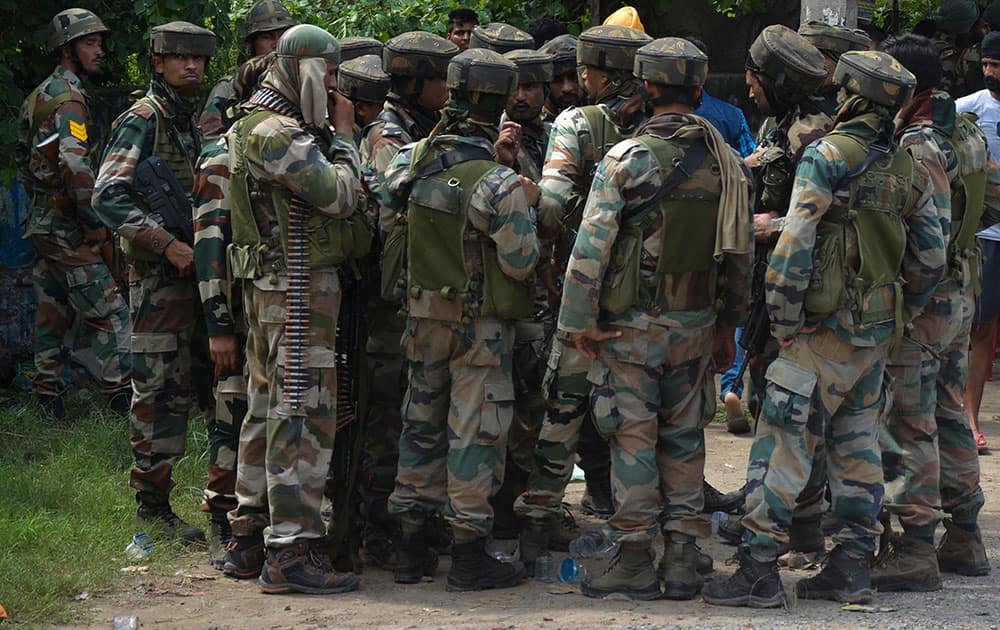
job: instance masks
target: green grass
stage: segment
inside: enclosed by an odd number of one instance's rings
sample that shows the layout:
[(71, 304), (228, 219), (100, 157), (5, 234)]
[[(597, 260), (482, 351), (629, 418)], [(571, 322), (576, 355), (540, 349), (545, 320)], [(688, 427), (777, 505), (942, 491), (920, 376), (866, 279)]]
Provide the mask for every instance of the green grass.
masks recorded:
[[(44, 418), (30, 396), (0, 397), (0, 601), (14, 623), (63, 623), (80, 620), (81, 604), (73, 599), (84, 591), (93, 593), (129, 578), (119, 570), (130, 564), (123, 551), (136, 531), (134, 493), (128, 486), (128, 472), (132, 462), (127, 419), (102, 411), (89, 411), (83, 403), (68, 403), (67, 419), (58, 423)], [(172, 499), (175, 511), (187, 521), (204, 528), (206, 520), (199, 510), (202, 490), (207, 477), (206, 440), (203, 422), (194, 419), (189, 430), (188, 454), (175, 469), (176, 486)], [(205, 552), (183, 550), (175, 543), (158, 543), (150, 560), (153, 571), (166, 570), (179, 555)]]

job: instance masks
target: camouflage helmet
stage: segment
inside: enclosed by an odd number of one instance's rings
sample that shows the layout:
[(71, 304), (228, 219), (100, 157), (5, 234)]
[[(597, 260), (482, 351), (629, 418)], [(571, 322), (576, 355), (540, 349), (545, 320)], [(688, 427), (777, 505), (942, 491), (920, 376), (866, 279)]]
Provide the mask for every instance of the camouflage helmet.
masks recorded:
[(751, 45), (747, 62), (747, 68), (771, 78), (778, 89), (795, 89), (811, 94), (821, 87), (828, 74), (822, 53), (801, 35), (783, 25), (772, 25), (765, 28)]
[(550, 56), (539, 51), (518, 49), (502, 55), (517, 66), (519, 83), (550, 83), (553, 78), (553, 64)]
[(577, 38), (569, 34), (565, 34), (554, 38), (539, 48), (539, 51), (550, 55), (553, 65), (553, 72), (554, 76), (561, 76), (571, 72), (575, 72), (576, 64)]
[(342, 63), (360, 57), (368, 55), (375, 55), (380, 58), (379, 68), (381, 72), (381, 59), (383, 48), (383, 44), (378, 40), (372, 37), (356, 36), (344, 38), (339, 40), (341, 51), (341, 59)]
[(651, 37), (640, 31), (629, 27), (614, 25), (602, 25), (587, 29), (579, 37), (577, 47), (577, 63), (605, 70), (619, 70), (631, 73), (633, 69), (635, 52), (644, 45), (652, 41)]
[(834, 84), (843, 88), (849, 92), (866, 98), (874, 102), (896, 110), (909, 101), (913, 94), (916, 84), (916, 78), (892, 56), (882, 52), (870, 51), (852, 51), (842, 55), (834, 71), (833, 80)]
[(151, 28), (151, 50), (153, 54), (175, 54), (211, 57), (216, 49), (216, 36), (212, 31), (185, 21), (175, 21)]
[(301, 24), (291, 28), (284, 33), (279, 40), (276, 50), (278, 57), (292, 58), (319, 57), (330, 63), (339, 64), (341, 60), (340, 53), (340, 46), (335, 37), (323, 28), (310, 24)]
[(385, 100), (390, 87), (390, 78), (382, 69), (382, 61), (380, 55), (368, 54), (345, 61), (339, 66), (337, 87), (338, 91), (351, 101), (363, 101), (379, 103)]
[(799, 28), (798, 33), (823, 53), (827, 53), (836, 61), (844, 52), (870, 49), (872, 41), (867, 34), (859, 29), (851, 29), (831, 25), (818, 21), (810, 21)]
[(246, 16), (244, 24), (244, 39), (248, 40), (260, 33), (289, 28), (296, 25), (296, 22), (287, 8), (277, 0), (258, 0), (250, 9)]
[(449, 62), (459, 51), (458, 47), (448, 40), (436, 35), (421, 31), (411, 31), (392, 38), (386, 42), (382, 54), (383, 70), (392, 77), (442, 78), (447, 77)]
[(473, 30), (468, 48), (486, 48), (501, 54), (520, 49), (526, 49), (531, 50), (535, 48), (534, 39), (530, 34), (506, 23), (496, 22), (477, 26)]
[(935, 20), (939, 29), (949, 34), (963, 34), (969, 32), (979, 17), (979, 7), (976, 0), (943, 0), (935, 16)]
[(96, 14), (86, 9), (72, 8), (61, 11), (55, 15), (50, 22), (47, 33), (47, 48), (49, 52), (53, 52), (74, 39), (93, 34), (109, 35), (111, 31)]
[(514, 93), (518, 84), (518, 70), (515, 64), (498, 53), (488, 49), (478, 48), (471, 48), (453, 57), (449, 64), (447, 74), (447, 87), (465, 96), (475, 93), (495, 94), (505, 98)]
[(675, 37), (665, 37), (653, 41), (640, 48), (635, 54), (634, 67), (634, 76), (655, 83), (672, 86), (696, 87), (704, 84), (708, 71), (708, 57), (696, 46), (687, 40)]

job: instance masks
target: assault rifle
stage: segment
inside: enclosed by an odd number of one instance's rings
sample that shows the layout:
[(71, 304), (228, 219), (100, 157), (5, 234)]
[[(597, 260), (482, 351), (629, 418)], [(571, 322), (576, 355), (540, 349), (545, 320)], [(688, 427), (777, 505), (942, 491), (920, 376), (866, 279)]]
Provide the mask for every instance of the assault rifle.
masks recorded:
[(133, 185), (150, 211), (158, 215), (163, 220), (163, 227), (190, 246), (194, 245), (194, 234), (192, 214), (192, 207), (188, 193), (179, 182), (164, 159), (158, 156), (151, 156), (137, 166)]

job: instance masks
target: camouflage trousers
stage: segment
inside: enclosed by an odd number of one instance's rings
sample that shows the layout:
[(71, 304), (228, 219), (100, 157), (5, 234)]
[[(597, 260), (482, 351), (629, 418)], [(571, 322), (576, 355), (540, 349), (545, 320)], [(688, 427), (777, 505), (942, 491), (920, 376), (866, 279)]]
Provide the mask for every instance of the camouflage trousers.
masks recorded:
[(716, 401), (712, 354), (715, 324), (695, 329), (684, 329), (650, 324), (646, 330), (620, 327), (621, 336), (602, 343), (589, 377), (594, 384), (592, 407), (597, 429), (609, 439), (611, 449), (612, 485), (618, 509), (603, 528), (612, 540), (644, 542), (656, 537), (658, 516), (664, 531), (702, 537), (709, 534), (709, 522), (702, 516), (705, 455), (704, 429), (714, 416)]
[(974, 437), (963, 409), (963, 397), (968, 369), (968, 357), (974, 302), (970, 291), (964, 296), (956, 290), (950, 295), (936, 294), (913, 323), (923, 339), (940, 340), (937, 352), (906, 338), (889, 371), (893, 378), (893, 403), (886, 430), (880, 433), (885, 481), (886, 509), (897, 516), (906, 532), (919, 537), (932, 537), (943, 510), (952, 514), (956, 522), (975, 526), (984, 501), (980, 480), (979, 459)]
[(136, 462), (131, 472), (130, 485), (139, 491), (165, 495), (173, 488), (172, 467), (185, 453), (189, 415), (196, 403), (211, 396), (205, 394), (211, 382), (198, 378), (198, 374), (207, 375), (210, 362), (199, 299), (193, 278), (180, 278), (171, 264), (165, 261), (155, 263), (135, 262), (129, 268), (130, 306), (133, 330), (131, 340), (133, 365), (131, 419), (132, 432), (131, 443)]
[(823, 449), (818, 461), (825, 461), (832, 500), (832, 511), (837, 527), (833, 534), (834, 541), (868, 552), (874, 550), (874, 538), (882, 532), (877, 518), (883, 499), (883, 483), (877, 428), (887, 397), (883, 381), (886, 347), (856, 347), (839, 339), (832, 330), (823, 326), (813, 333), (798, 335), (792, 345), (782, 349), (767, 371), (767, 382), (761, 416), (749, 457), (747, 511), (741, 523), (748, 529), (748, 542), (763, 553), (776, 553), (779, 546), (788, 543), (788, 528), (803, 491), (810, 485), (819, 448)]
[(580, 465), (588, 476), (606, 474), (610, 466), (610, 457), (606, 440), (599, 435), (589, 413), (592, 384), (586, 379), (592, 363), (573, 347), (553, 342), (541, 388), (547, 405), (546, 412), (534, 449), (534, 464), (529, 478), (527, 491), (516, 499), (514, 508), (517, 516), (540, 519), (561, 513), (566, 487), (571, 479), (578, 451), (580, 455)]
[(513, 416), (514, 392), (511, 376), (513, 329), (511, 324), (494, 318), (477, 318), (467, 325), (457, 323), (410, 317), (401, 342), (409, 365), (409, 382), (404, 398), (399, 467), (394, 491), (389, 500), (390, 513), (398, 517), (405, 532), (421, 528), (427, 516), (442, 509), (453, 530), (456, 542), (461, 543), (488, 536), (493, 528), (493, 513), (489, 500), (503, 482), (506, 443)]
[[(128, 307), (110, 271), (100, 256), (79, 238), (79, 230), (63, 233), (33, 234), (31, 240), (37, 252), (33, 270), (33, 281), (37, 302), (34, 344), (35, 377), (34, 390), (38, 395), (57, 396), (66, 389), (64, 371), (69, 353), (73, 353), (80, 364), (87, 368), (103, 393), (108, 396), (129, 391), (132, 363), (129, 344), (131, 331)], [(76, 350), (65, 347), (65, 338), (75, 322), (77, 331)]]
[[(241, 426), (248, 410), (246, 361), (242, 361), (238, 372), (216, 374), (215, 388), (215, 414), (206, 419), (209, 442), (209, 473), (208, 482), (203, 494), (202, 510), (208, 512), (234, 510), (237, 505), (236, 488), (238, 449)], [(246, 319), (243, 313), (242, 293), (234, 286), (231, 311), (236, 330), (237, 346), (242, 350), (246, 345)]]
[(341, 298), (340, 280), (335, 270), (314, 271), (310, 275), (310, 309), (308, 359), (309, 375), (305, 388), (303, 415), (292, 415), (284, 400), (285, 330), (286, 319), (285, 296), (287, 277), (277, 276), (274, 283), (267, 277), (245, 284), (244, 300), (248, 332), (246, 352), (248, 376), (248, 412), (240, 431), (236, 489), (238, 507), (228, 515), (235, 535), (250, 535), (264, 528), (265, 543), (270, 547), (280, 547), (327, 535), (321, 508), (331, 462), (336, 431), (336, 327)]
[(526, 320), (514, 321), (513, 378), (515, 393), (514, 417), (508, 440), (507, 462), (523, 473), (522, 477), (526, 477), (534, 468), (534, 452), (545, 413), (545, 399), (542, 385), (545, 373), (547, 353), (547, 329), (553, 322)]

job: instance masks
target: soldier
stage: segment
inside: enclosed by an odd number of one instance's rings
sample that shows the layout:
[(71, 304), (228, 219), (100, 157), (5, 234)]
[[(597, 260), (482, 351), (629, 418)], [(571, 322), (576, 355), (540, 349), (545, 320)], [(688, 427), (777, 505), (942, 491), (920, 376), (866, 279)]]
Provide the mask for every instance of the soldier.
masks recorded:
[[(641, 47), (635, 55), (635, 75), (641, 79), (653, 116), (636, 130), (634, 137), (615, 145), (598, 166), (566, 275), (557, 335), (595, 362), (587, 378), (594, 384), (593, 414), (601, 434), (610, 437), (614, 489), (619, 508), (603, 528), (608, 538), (621, 544), (617, 557), (602, 576), (584, 581), (580, 592), (593, 598), (616, 594), (635, 599), (660, 598), (659, 579), (663, 579), (667, 599), (692, 599), (702, 587), (695, 537), (708, 535), (707, 522), (702, 518), (705, 451), (704, 428), (715, 414), (714, 372), (729, 368), (735, 355), (734, 330), (745, 315), (752, 268), (752, 253), (749, 172), (711, 123), (690, 113), (698, 106), (709, 60), (694, 44), (679, 38), (663, 38)], [(654, 573), (652, 544), (659, 515), (666, 547), (659, 569)]]
[(552, 123), (559, 114), (566, 109), (583, 104), (583, 99), (576, 69), (577, 38), (569, 34), (556, 37), (540, 47), (538, 51), (550, 55), (553, 66), (553, 76), (542, 113), (543, 122)]
[(363, 129), (375, 121), (382, 112), (385, 99), (390, 87), (390, 78), (382, 69), (381, 55), (367, 54), (342, 62), (338, 72), (338, 92), (353, 102), (355, 114), (354, 138), (360, 142)]
[(944, 0), (938, 9), (935, 21), (938, 31), (934, 38), (934, 42), (938, 49), (943, 71), (941, 88), (957, 99), (967, 93), (964, 86), (963, 71), (961, 66), (962, 50), (959, 46), (958, 38), (967, 34), (979, 18), (980, 11), (976, 0)]
[(485, 48), (501, 54), (520, 49), (531, 50), (535, 49), (534, 40), (529, 33), (505, 23), (496, 22), (481, 26), (476, 26), (473, 30), (469, 48)]
[[(902, 345), (890, 361), (889, 371), (893, 378), (893, 405), (886, 428), (879, 433), (886, 490), (885, 510), (899, 518), (904, 533), (879, 554), (872, 571), (872, 584), (881, 591), (929, 591), (941, 589), (940, 569), (960, 569), (965, 574), (986, 575), (990, 569), (976, 519), (984, 503), (975, 440), (964, 413), (962, 402), (968, 367), (968, 356), (978, 270), (974, 255), (976, 230), (1000, 221), (994, 208), (989, 219), (983, 214), (988, 161), (992, 170), (997, 169), (989, 155), (986, 138), (968, 116), (956, 117), (954, 100), (938, 87), (943, 69), (934, 44), (921, 36), (904, 35), (887, 40), (881, 47), (917, 77), (916, 94), (900, 113), (900, 144), (927, 168), (948, 246), (948, 271), (923, 311), (907, 327)], [(944, 507), (954, 518), (944, 523), (948, 532), (940, 560), (934, 548), (934, 533)]]
[[(582, 72), (584, 88), (594, 105), (564, 110), (553, 124), (540, 186), (542, 194), (539, 204), (539, 224), (547, 229), (561, 232), (556, 242), (556, 269), (564, 264), (566, 246), (577, 228), (596, 165), (610, 147), (631, 133), (643, 105), (637, 81), (631, 73), (635, 51), (652, 39), (639, 31), (621, 26), (598, 26), (582, 33), (577, 48), (577, 62), (585, 68)], [(614, 512), (610, 483), (610, 457), (607, 445), (587, 418), (591, 385), (586, 379), (591, 362), (572, 347), (553, 343), (543, 382), (543, 394), (546, 400), (546, 413), (535, 449), (535, 460), (526, 491), (515, 502), (515, 513), (524, 520), (519, 545), (521, 557), (529, 573), (533, 573), (535, 560), (549, 548), (567, 485), (571, 477), (578, 448), (581, 454), (580, 465), (586, 473), (587, 491), (582, 502), (583, 511), (607, 518)]]
[(448, 16), (447, 40), (455, 44), (459, 51), (464, 51), (469, 47), (473, 29), (479, 24), (477, 15), (474, 10), (467, 8), (460, 8), (451, 11)]
[[(755, 184), (754, 230), (756, 247), (753, 298), (756, 305), (751, 311), (751, 317), (763, 318), (767, 330), (764, 296), (764, 272), (778, 233), (778, 227), (789, 208), (795, 169), (805, 148), (813, 141), (824, 134), (833, 119), (821, 99), (813, 97), (827, 76), (823, 55), (803, 37), (781, 24), (765, 28), (752, 44), (746, 62), (746, 80), (751, 98), (761, 113), (767, 116), (758, 134), (758, 150), (744, 161), (754, 169)], [(804, 553), (821, 551), (825, 545), (820, 528), (820, 520), (825, 510), (825, 474), (821, 466), (816, 466), (814, 480), (803, 500), (809, 507), (798, 511), (790, 533), (792, 549)], [(764, 393), (765, 371), (777, 356), (779, 344), (767, 334), (765, 347), (752, 349), (756, 355), (749, 358), (749, 385), (747, 397), (752, 416), (759, 416), (761, 399)], [(719, 535), (732, 544), (739, 544), (744, 532), (738, 519), (732, 519), (719, 528)]]
[[(151, 55), (152, 77), (148, 92), (114, 122), (93, 193), (93, 207), (104, 224), (118, 233), (129, 265), (130, 307), (132, 321), (133, 393), (131, 409), (132, 447), (135, 459), (129, 485), (137, 491), (137, 521), (187, 542), (204, 539), (203, 531), (180, 520), (169, 504), (173, 465), (185, 453), (188, 419), (197, 392), (200, 405), (210, 404), (208, 351), (193, 278), (194, 266), (192, 244), (183, 240), (185, 216), (174, 217), (178, 223), (168, 223), (167, 211), (182, 208), (189, 213), (195, 162), (202, 146), (195, 120), (205, 66), (215, 50), (215, 34), (188, 22), (173, 22), (151, 29)], [(148, 166), (159, 182), (142, 193), (137, 171)], [(157, 170), (150, 157), (160, 158), (166, 166), (165, 174)], [(171, 190), (163, 196), (163, 184)]]
[[(232, 520), (237, 544), (250, 546), (251, 540), (235, 527), (241, 516), (263, 525), (267, 555), (258, 580), (262, 593), (337, 593), (357, 589), (360, 580), (355, 574), (336, 572), (316, 545), (327, 534), (320, 510), (332, 457), (337, 418), (336, 325), (341, 296), (337, 265), (364, 249), (346, 220), (356, 211), (361, 163), (349, 132), (354, 122), (351, 104), (336, 90), (336, 69), (340, 59), (338, 43), (329, 33), (314, 25), (299, 25), (286, 32), (278, 43), (277, 57), (249, 103), (255, 108), (233, 126), (226, 138), (231, 148), (230, 186), (234, 230), (229, 262), (233, 276), (243, 279), (249, 330), (247, 348), (249, 408), (243, 432), (266, 426), (264, 470), (239, 469), (239, 474), (266, 475), (267, 497), (239, 496), (239, 505)], [(259, 546), (261, 530), (253, 532)]]
[(893, 147), (894, 115), (911, 97), (916, 79), (892, 57), (880, 52), (854, 51), (843, 54), (833, 76), (843, 98), (833, 131), (807, 148), (797, 168), (787, 219), (769, 263), (766, 282), (771, 329), (782, 348), (768, 370), (766, 395), (750, 455), (745, 539), (738, 552), (739, 568), (731, 578), (708, 583), (703, 590), (704, 601), (721, 606), (781, 607), (784, 597), (777, 564), (778, 549), (786, 544), (796, 501), (809, 482), (819, 448), (825, 461), (831, 494), (836, 546), (820, 574), (796, 583), (798, 598), (870, 602), (869, 559), (874, 547), (883, 488), (877, 440), (879, 418), (887, 403), (883, 373), (887, 349), (902, 332), (904, 313), (911, 316), (922, 308), (945, 270), (945, 254), (942, 230), (925, 169), (907, 152)]
[(512, 321), (532, 310), (531, 286), (526, 281), (538, 260), (538, 245), (530, 207), (537, 203), (538, 191), (533, 182), (494, 162), (496, 128), (505, 103), (517, 84), (517, 66), (491, 50), (471, 49), (454, 57), (448, 67), (449, 100), (434, 134), (402, 149), (386, 173), (383, 205), (406, 217), (406, 331), (402, 340), (409, 366), (409, 382), (404, 401), (399, 470), (389, 504), (391, 513), (401, 520), (403, 535), (395, 576), (396, 583), (417, 583), (425, 575), (433, 575), (436, 564), (426, 518), (443, 507), (454, 536), (447, 590), (466, 591), (515, 586), (525, 575), (520, 562), (502, 563), (485, 552), (485, 543), (494, 522), (489, 499), (503, 481), (506, 440), (513, 413), (514, 391), (511, 379)]
[(108, 232), (90, 206), (94, 179), (90, 156), (100, 143), (90, 122), (88, 96), (81, 81), (100, 72), (103, 56), (103, 40), (111, 33), (98, 16), (84, 9), (65, 9), (50, 21), (46, 45), (58, 63), (49, 77), (28, 95), (21, 108), (16, 158), (19, 178), (33, 199), (26, 233), (37, 251), (32, 275), (37, 301), (34, 349), (35, 369), (34, 392), (44, 411), (56, 418), (64, 418), (64, 373), (68, 350), (62, 341), (77, 317), (78, 344), (87, 355), (83, 363), (89, 367), (115, 413), (126, 413), (131, 399), (129, 339), (130, 331), (128, 311), (109, 266), (114, 245)]
[(552, 63), (548, 55), (531, 50), (518, 49), (503, 55), (518, 67), (518, 83), (517, 88), (506, 104), (504, 120), (515, 122), (520, 126), (521, 147), (517, 155), (515, 171), (537, 182), (541, 180), (545, 152), (548, 145), (550, 125), (543, 122), (541, 114), (553, 74)]
[(258, 0), (250, 9), (246, 16), (244, 24), (244, 40), (253, 57), (235, 71), (221, 78), (209, 94), (203, 111), (199, 120), (199, 126), (207, 144), (226, 131), (233, 120), (233, 114), (229, 111), (232, 106), (249, 98), (256, 89), (257, 83), (246, 79), (244, 66), (257, 67), (254, 78), (258, 79), (270, 62), (269, 54), (273, 52), (281, 35), (296, 22), (286, 7), (277, 0)]
[[(399, 437), (402, 426), (402, 393), (405, 388), (405, 373), (400, 343), (405, 321), (398, 315), (400, 300), (395, 287), (383, 284), (380, 296), (373, 297), (369, 312), (369, 332), (366, 351), (371, 389), (367, 413), (362, 471), (367, 484), (365, 548), (368, 561), (386, 569), (395, 565), (395, 543), (398, 526), (388, 515), (386, 503), (394, 485), (399, 453)], [(371, 199), (378, 200), (386, 170), (400, 148), (406, 144), (426, 137), (435, 126), (448, 95), (446, 80), (448, 61), (459, 51), (455, 45), (437, 35), (421, 32), (409, 32), (390, 39), (383, 50), (383, 70), (390, 76), (390, 90), (386, 97), (382, 114), (364, 130), (360, 148), (363, 165), (364, 184)], [(396, 221), (389, 208), (377, 208), (383, 243)]]
[(800, 26), (798, 33), (822, 53), (824, 64), (827, 70), (827, 77), (822, 86), (814, 95), (824, 104), (824, 112), (832, 116), (836, 110), (837, 88), (833, 83), (833, 72), (840, 57), (845, 52), (856, 50), (870, 50), (872, 41), (864, 31), (829, 25), (825, 22), (811, 21)]
[(384, 47), (380, 41), (372, 37), (360, 36), (354, 36), (340, 39), (342, 63), (367, 55), (375, 55), (381, 58)]

